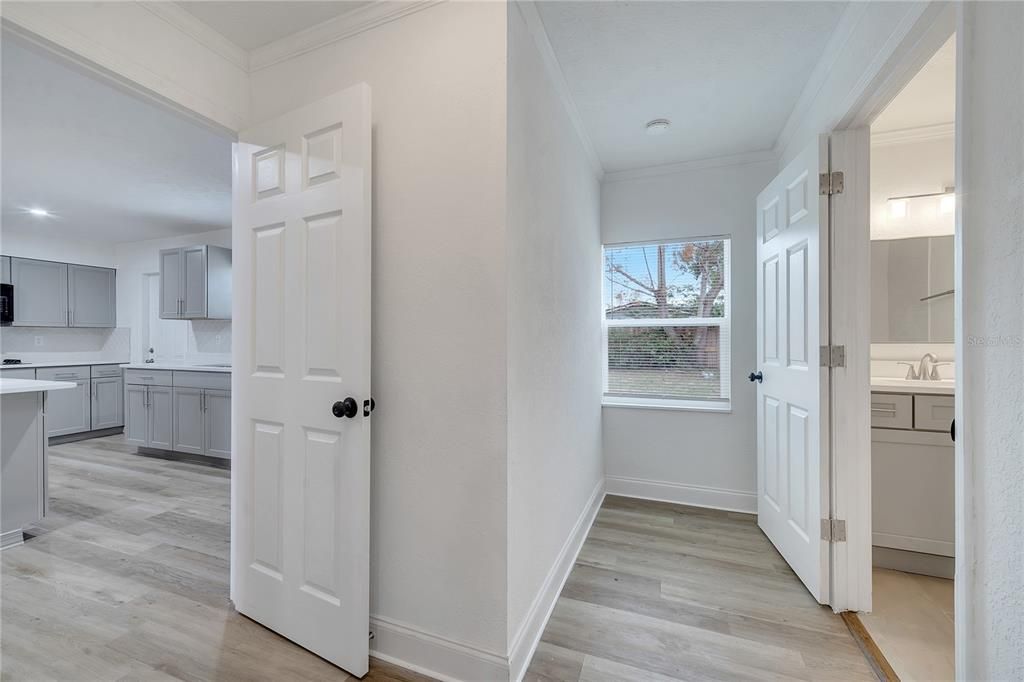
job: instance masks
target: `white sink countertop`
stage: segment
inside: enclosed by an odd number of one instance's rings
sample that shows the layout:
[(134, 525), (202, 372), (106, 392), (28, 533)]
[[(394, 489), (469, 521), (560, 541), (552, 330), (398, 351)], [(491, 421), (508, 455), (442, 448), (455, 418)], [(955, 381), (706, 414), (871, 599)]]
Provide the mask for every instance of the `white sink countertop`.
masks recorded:
[(871, 391), (896, 393), (955, 395), (955, 381), (951, 379), (943, 380), (912, 380), (890, 377), (871, 377)]
[(60, 367), (83, 366), (118, 365), (123, 364), (124, 360), (116, 361), (99, 361), (90, 360), (86, 361), (63, 361), (59, 362), (53, 361), (44, 361), (42, 362), (28, 361), (17, 364), (2, 365), (1, 369), (12, 369), (27, 368), (27, 369)]
[(153, 363), (137, 363), (121, 364), (122, 368), (140, 370), (162, 370), (231, 373), (232, 367), (219, 364), (212, 364), (206, 365), (169, 362), (157, 362)]
[(72, 389), (77, 387), (76, 382), (51, 381), (23, 379), (8, 379), (0, 378), (0, 395), (41, 392), (55, 390)]

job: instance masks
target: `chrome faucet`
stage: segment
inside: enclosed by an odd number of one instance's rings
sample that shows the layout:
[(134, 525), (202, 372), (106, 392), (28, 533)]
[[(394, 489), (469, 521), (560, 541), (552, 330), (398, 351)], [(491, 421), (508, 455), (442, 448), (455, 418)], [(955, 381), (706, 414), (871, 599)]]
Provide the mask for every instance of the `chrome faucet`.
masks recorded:
[(930, 352), (926, 352), (922, 357), (919, 363), (917, 373), (917, 377), (921, 380), (931, 380), (937, 378), (937, 372), (935, 368), (935, 364), (937, 360), (936, 356)]
[(906, 365), (908, 368), (905, 380), (918, 380), (919, 376), (917, 370), (912, 362), (898, 361), (897, 364), (900, 365)]

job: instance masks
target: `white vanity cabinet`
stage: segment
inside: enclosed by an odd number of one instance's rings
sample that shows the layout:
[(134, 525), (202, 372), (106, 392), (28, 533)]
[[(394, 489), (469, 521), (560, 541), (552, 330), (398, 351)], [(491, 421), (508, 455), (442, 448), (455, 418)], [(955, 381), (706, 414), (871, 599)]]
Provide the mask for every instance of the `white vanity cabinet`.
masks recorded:
[[(945, 566), (954, 555), (954, 445), (949, 432), (953, 406), (953, 395), (941, 395), (873, 392), (871, 397), (872, 415), (872, 517), (875, 565), (938, 574), (946, 571), (913, 567)], [(889, 564), (894, 560), (904, 563)]]

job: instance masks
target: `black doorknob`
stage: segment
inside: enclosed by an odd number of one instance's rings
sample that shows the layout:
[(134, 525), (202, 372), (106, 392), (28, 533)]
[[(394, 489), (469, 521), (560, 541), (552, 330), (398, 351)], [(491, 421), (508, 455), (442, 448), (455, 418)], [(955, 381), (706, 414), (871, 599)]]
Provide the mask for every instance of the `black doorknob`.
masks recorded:
[(751, 382), (755, 381), (759, 383), (763, 382), (763, 375), (761, 371), (751, 372), (748, 377)]
[(950, 432), (951, 440), (955, 442), (956, 429), (955, 424), (955, 419), (951, 421)]
[(332, 407), (332, 411), (335, 417), (340, 418), (344, 417), (351, 418), (355, 417), (358, 411), (358, 406), (356, 401), (353, 397), (348, 397), (342, 401), (336, 401)]

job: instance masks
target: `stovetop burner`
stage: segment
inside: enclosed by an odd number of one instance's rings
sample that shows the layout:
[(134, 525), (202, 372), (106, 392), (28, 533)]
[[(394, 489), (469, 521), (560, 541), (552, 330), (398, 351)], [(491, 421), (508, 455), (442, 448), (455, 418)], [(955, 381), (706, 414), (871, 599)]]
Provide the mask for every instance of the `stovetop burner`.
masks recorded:
[(2, 360), (2, 365), (18, 365), (23, 364), (21, 359), (13, 358), (6, 358)]

